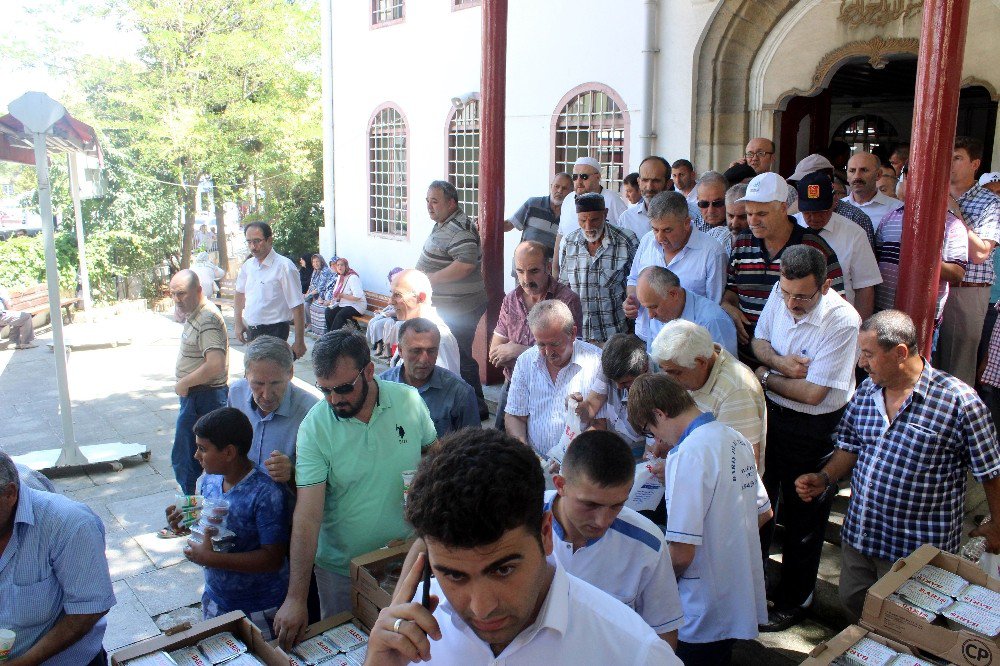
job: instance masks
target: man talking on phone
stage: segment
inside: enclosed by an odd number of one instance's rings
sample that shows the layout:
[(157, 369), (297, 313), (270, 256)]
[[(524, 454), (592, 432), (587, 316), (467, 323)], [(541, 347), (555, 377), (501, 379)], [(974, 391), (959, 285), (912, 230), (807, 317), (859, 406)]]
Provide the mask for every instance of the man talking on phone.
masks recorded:
[[(551, 666), (590, 663), (680, 665), (670, 648), (639, 615), (614, 598), (546, 561), (553, 548), (552, 515), (543, 509), (544, 479), (537, 457), (528, 446), (499, 431), (465, 429), (443, 439), (423, 458), (410, 490), (405, 516), (428, 547), (398, 586), (392, 605), (382, 610), (370, 634), (366, 664), (384, 666), (423, 661), (441, 664), (525, 663)], [(429, 596), (418, 588), (427, 561), (435, 577)]]

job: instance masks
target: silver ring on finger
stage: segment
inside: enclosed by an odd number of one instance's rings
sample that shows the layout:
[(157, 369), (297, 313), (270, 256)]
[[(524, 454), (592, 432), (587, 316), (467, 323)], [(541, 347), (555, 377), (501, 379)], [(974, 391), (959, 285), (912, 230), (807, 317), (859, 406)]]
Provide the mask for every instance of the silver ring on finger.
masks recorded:
[(400, 633), (400, 627), (404, 620), (401, 618), (397, 618), (392, 626), (392, 631), (396, 633)]

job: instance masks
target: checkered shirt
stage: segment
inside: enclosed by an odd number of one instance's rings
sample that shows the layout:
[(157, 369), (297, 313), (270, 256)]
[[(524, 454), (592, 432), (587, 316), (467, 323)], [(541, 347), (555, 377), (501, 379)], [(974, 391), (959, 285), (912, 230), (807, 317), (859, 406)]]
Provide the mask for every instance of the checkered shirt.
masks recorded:
[[(992, 387), (1000, 389), (1000, 326), (994, 326), (990, 337), (986, 367), (981, 378), (981, 382)], [(1000, 311), (1000, 302), (991, 306)]]
[[(992, 241), (1000, 244), (1000, 199), (990, 191), (975, 184), (957, 200), (966, 222), (983, 241)], [(969, 264), (963, 282), (994, 284), (996, 277), (991, 253), (983, 264)]]
[(876, 237), (872, 222), (868, 215), (859, 208), (849, 203), (842, 200), (837, 200), (832, 211), (858, 224), (864, 230), (870, 244), (873, 248), (875, 247)]
[(1000, 476), (1000, 451), (988, 408), (971, 388), (955, 378), (932, 367), (924, 360), (924, 368), (913, 390), (891, 423), (885, 416), (883, 389), (867, 378), (850, 401), (836, 432), (837, 448), (858, 456), (851, 480), (852, 495), (842, 531), (842, 539), (864, 555), (891, 561), (908, 555), (925, 542), (954, 554), (959, 546), (968, 467), (979, 482)]
[(602, 245), (593, 257), (588, 253), (586, 237), (579, 228), (566, 236), (561, 251), (560, 264), (560, 277), (580, 298), (583, 311), (583, 326), (580, 335), (584, 340), (605, 341), (614, 334), (624, 330), (625, 320), (622, 305), (626, 297), (626, 282), (638, 245), (638, 239), (632, 231), (606, 223)]

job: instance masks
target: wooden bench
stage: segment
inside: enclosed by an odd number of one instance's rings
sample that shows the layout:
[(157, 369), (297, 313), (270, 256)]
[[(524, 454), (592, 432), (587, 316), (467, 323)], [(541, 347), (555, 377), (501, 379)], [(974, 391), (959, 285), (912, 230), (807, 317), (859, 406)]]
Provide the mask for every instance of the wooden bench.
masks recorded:
[[(19, 291), (11, 291), (9, 309), (29, 313), (33, 318), (49, 312), (49, 302), (47, 285), (38, 284), (25, 290)], [(82, 299), (76, 298), (62, 298), (59, 303), (60, 307), (63, 312), (63, 321), (73, 323), (74, 310), (78, 309)]]
[(359, 327), (363, 324), (367, 325), (372, 318), (374, 314), (379, 312), (390, 304), (388, 296), (378, 293), (365, 290), (365, 294), (368, 308), (366, 312), (352, 317), (352, 319)]

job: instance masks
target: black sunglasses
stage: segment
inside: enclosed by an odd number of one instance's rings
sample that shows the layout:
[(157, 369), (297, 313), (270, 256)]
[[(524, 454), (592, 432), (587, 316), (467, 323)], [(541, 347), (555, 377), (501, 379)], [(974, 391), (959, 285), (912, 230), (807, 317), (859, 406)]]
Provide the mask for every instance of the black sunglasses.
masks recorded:
[(352, 382), (332, 387), (321, 386), (318, 381), (315, 383), (315, 387), (325, 396), (335, 393), (339, 395), (345, 395), (351, 392), (360, 378), (364, 370), (363, 368)]
[(698, 207), (704, 209), (711, 207), (718, 208), (725, 208), (725, 198), (709, 201), (704, 200), (700, 200), (696, 203)]
[(585, 181), (589, 180), (589, 178), (593, 176), (595, 177), (599, 174), (572, 174), (571, 178), (574, 181), (581, 179)]

